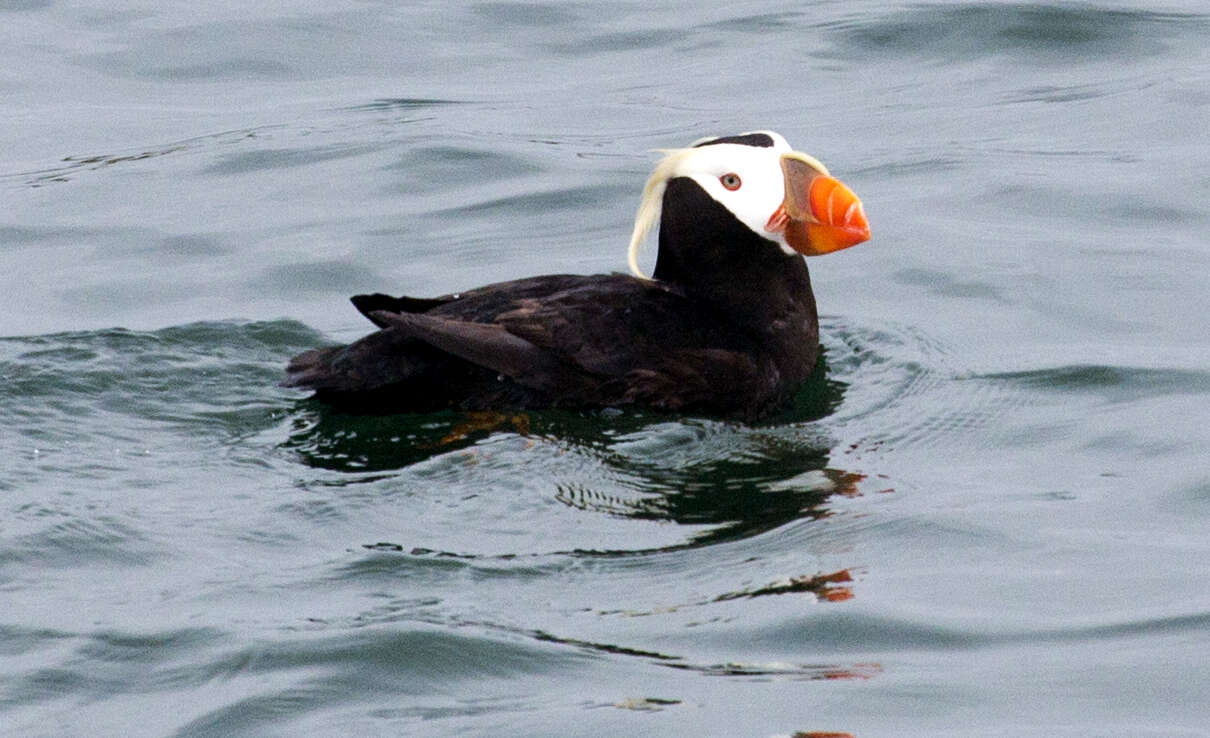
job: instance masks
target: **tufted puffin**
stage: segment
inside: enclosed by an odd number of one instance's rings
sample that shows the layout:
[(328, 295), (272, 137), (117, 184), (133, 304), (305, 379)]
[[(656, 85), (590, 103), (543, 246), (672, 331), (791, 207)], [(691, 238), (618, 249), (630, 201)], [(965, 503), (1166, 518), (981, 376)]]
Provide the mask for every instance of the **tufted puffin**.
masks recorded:
[[(777, 132), (761, 131), (700, 139), (685, 148), (665, 150), (644, 188), (629, 247), (630, 274), (548, 275), (503, 282), (433, 298), (357, 295), (350, 300), (379, 330), (348, 345), (313, 349), (291, 360), (283, 385), (313, 390), (318, 400), (355, 412), (427, 412), (441, 409), (486, 410), (636, 406), (754, 420), (783, 406), (810, 374), (819, 354), (817, 311), (804, 256), (821, 255), (868, 240), (868, 223), (860, 200), (815, 158), (793, 150)], [(653, 275), (646, 277), (637, 264), (638, 249), (658, 222), (658, 253)]]

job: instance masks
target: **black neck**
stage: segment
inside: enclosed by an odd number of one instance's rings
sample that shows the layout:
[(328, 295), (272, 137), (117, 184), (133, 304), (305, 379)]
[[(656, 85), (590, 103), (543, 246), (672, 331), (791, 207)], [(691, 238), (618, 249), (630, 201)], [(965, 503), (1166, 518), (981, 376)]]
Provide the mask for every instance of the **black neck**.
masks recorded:
[(802, 256), (785, 254), (779, 245), (754, 233), (692, 180), (687, 178), (675, 178), (668, 181), (663, 201), (655, 279), (679, 286), (690, 296), (711, 304), (743, 328), (769, 334), (778, 334), (786, 340), (814, 343), (817, 339), (817, 315), (807, 267)]

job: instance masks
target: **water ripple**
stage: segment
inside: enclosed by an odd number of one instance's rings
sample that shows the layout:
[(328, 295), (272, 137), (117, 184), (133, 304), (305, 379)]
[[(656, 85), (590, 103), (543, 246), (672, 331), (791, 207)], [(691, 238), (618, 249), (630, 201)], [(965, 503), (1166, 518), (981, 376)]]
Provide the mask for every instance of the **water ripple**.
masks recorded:
[[(303, 713), (339, 708), (362, 696), (386, 692), (431, 702), (458, 684), (474, 680), (480, 690), (493, 691), (498, 684), (524, 677), (565, 672), (585, 662), (585, 658), (574, 652), (561, 652), (532, 643), (517, 643), (497, 638), (447, 632), (413, 625), (407, 630), (368, 629), (334, 637), (300, 639), (269, 644), (224, 656), (223, 661), (241, 666), (230, 677), (245, 685), (248, 693), (191, 720), (175, 733), (180, 736), (238, 735), (299, 719)], [(285, 685), (262, 687), (267, 676), (297, 674)]]
[(261, 134), (282, 126), (264, 126), (221, 132), (118, 153), (71, 155), (63, 157), (61, 165), (33, 171), (0, 174), (0, 181), (11, 179), (24, 180), (29, 187), (40, 187), (48, 184), (68, 182), (83, 173), (104, 170), (117, 166), (127, 166), (164, 156), (177, 155), (207, 150), (217, 146), (241, 143), (258, 138)]
[(1160, 55), (1165, 51), (1164, 38), (1184, 35), (1187, 39), (1204, 32), (1210, 20), (1206, 15), (1108, 9), (1081, 4), (1049, 5), (1034, 3), (966, 3), (960, 4), (924, 5), (870, 19), (843, 21), (831, 26), (845, 53), (859, 55), (879, 54), (922, 57), (940, 62), (969, 59), (1006, 54), (1028, 60), (1032, 64), (1086, 63), (1099, 57), (1138, 58)]
[(1093, 393), (1112, 403), (1126, 403), (1148, 398), (1175, 395), (1210, 395), (1210, 372), (1175, 369), (1096, 365), (1070, 365), (1022, 371), (994, 373), (979, 375), (983, 379), (1003, 381), (1032, 389), (1068, 393)]
[[(1015, 399), (991, 382), (980, 384), (954, 381), (968, 373), (951, 349), (913, 329), (894, 325), (885, 325), (873, 330), (824, 320), (822, 327), (828, 351), (829, 367), (834, 368), (836, 379), (849, 385), (845, 402), (825, 425), (866, 429), (860, 444), (867, 447), (885, 446), (889, 448), (950, 443), (967, 435), (969, 431), (987, 425)], [(944, 395), (944, 402), (934, 401)]]
[(207, 166), (201, 173), (225, 176), (276, 169), (294, 168), (323, 162), (360, 156), (382, 150), (386, 144), (329, 144), (304, 148), (262, 149), (253, 149), (220, 156), (217, 161)]

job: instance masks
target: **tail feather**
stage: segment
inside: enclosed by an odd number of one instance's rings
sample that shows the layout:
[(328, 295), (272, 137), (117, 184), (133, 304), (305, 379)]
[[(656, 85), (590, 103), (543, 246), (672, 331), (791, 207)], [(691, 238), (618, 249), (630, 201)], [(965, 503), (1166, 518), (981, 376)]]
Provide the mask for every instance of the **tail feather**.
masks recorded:
[(325, 384), (332, 375), (331, 366), (334, 355), (348, 347), (342, 346), (334, 346), (325, 348), (311, 349), (292, 358), (286, 368), (286, 377), (280, 382), (280, 386), (316, 389)]
[(320, 393), (348, 393), (369, 392), (390, 386), (404, 385), (435, 369), (439, 359), (437, 352), (397, 330), (385, 329), (368, 335), (350, 344), (309, 350), (293, 358), (288, 364), (282, 386), (310, 389)]
[(382, 329), (390, 324), (374, 314), (375, 312), (402, 313), (423, 313), (450, 302), (454, 297), (429, 298), (395, 297), (379, 293), (352, 296), (350, 299), (356, 309), (376, 325)]

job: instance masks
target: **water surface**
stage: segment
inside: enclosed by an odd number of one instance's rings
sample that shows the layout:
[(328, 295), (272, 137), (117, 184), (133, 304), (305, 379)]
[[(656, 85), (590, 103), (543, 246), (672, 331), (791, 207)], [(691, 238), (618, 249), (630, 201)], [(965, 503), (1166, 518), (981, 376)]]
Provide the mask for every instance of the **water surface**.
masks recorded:
[[(685, 4), (448, 3), (412, 7), (359, 3), (173, 9), (155, 3), (2, 2), (0, 30), (13, 61), (0, 79), (0, 267), (9, 278), (0, 302), (0, 735), (789, 735), (817, 730), (879, 735), (1205, 736), (1210, 654), (1210, 475), (1208, 294), (1210, 17), (1198, 3), (752, 3), (705, 9)], [(490, 420), (451, 414), (379, 418), (342, 416), (275, 384), (293, 353), (370, 329), (345, 300), (359, 291), (432, 295), (537, 273), (622, 271), (630, 221), (655, 148), (766, 126), (826, 163), (863, 197), (876, 237), (859, 248), (809, 262), (821, 311), (825, 365), (787, 413), (759, 426), (641, 412), (539, 413)]]

